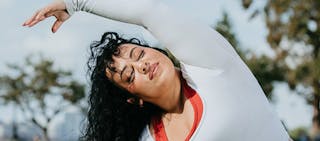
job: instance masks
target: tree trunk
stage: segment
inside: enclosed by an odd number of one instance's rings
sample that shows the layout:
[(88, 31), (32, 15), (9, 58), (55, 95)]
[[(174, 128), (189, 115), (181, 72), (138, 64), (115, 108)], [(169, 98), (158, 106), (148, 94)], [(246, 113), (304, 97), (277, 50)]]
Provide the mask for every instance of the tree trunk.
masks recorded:
[(17, 123), (14, 121), (12, 125), (13, 130), (12, 128), (12, 130), (13, 134), (12, 132), (13, 136), (12, 134), (13, 141), (18, 141), (19, 140), (18, 129)]
[(312, 130), (311, 132), (312, 136), (316, 136), (316, 135), (320, 134), (320, 117), (319, 112), (320, 112), (319, 108), (320, 98), (320, 91), (319, 89), (320, 85), (318, 81), (319, 80), (314, 80), (313, 85), (314, 94), (313, 109), (313, 113), (312, 126)]
[(44, 141), (50, 141), (47, 130), (47, 128), (42, 128), (43, 131)]

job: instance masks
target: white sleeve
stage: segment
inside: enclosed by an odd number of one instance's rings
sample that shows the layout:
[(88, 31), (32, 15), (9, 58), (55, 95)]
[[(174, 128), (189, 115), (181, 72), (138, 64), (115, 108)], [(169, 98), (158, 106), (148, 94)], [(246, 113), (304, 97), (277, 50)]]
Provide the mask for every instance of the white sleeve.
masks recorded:
[(230, 44), (217, 32), (208, 25), (201, 23), (186, 16), (170, 8), (159, 0), (64, 0), (66, 4), (67, 10), (71, 16), (76, 11), (84, 11), (108, 18), (128, 23), (140, 25), (146, 28), (167, 48), (181, 61), (190, 65), (212, 69), (224, 69), (228, 68), (240, 58), (238, 56)]

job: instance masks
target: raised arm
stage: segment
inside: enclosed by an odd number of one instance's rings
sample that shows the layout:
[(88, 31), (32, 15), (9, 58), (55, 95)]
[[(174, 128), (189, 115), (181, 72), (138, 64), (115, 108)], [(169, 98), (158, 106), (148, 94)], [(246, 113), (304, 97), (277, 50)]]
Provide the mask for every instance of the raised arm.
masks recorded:
[(164, 4), (159, 0), (64, 0), (66, 5), (67, 11), (71, 15), (76, 11), (84, 11), (108, 18), (128, 23), (137, 24), (143, 26), (148, 30), (167, 48), (181, 61), (190, 65), (212, 69), (226, 69), (239, 59), (237, 55), (229, 43), (218, 33), (208, 25), (199, 22), (187, 17)]

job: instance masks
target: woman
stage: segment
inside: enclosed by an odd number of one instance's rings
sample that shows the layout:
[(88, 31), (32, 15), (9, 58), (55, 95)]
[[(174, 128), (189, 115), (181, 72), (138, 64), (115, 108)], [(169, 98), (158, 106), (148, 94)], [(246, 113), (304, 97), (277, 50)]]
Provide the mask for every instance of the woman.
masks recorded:
[(180, 62), (180, 69), (176, 69), (168, 57), (157, 50), (145, 47), (135, 39), (126, 40), (120, 37), (115, 33), (105, 33), (100, 41), (94, 42), (91, 46), (92, 53), (88, 63), (92, 82), (90, 98), (90, 109), (88, 117), (89, 124), (83, 139), (88, 140), (150, 140), (162, 141), (166, 140), (175, 141), (187, 140), (208, 141), (288, 141), (289, 138), (279, 119), (274, 114), (261, 88), (250, 71), (227, 41), (209, 26), (188, 18), (166, 5), (157, 0), (66, 0), (62, 2), (55, 2), (36, 12), (24, 25), (30, 27), (50, 16), (55, 16), (57, 19), (53, 26), (51, 31), (56, 32), (63, 22), (69, 18), (75, 11), (84, 11), (108, 18), (128, 23), (141, 25), (151, 32)]

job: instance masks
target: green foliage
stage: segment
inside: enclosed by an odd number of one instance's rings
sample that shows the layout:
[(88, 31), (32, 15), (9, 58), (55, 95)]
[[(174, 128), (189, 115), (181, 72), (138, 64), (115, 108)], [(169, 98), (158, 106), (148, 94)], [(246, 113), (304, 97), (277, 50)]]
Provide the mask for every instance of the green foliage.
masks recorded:
[[(232, 30), (232, 25), (226, 12), (224, 12), (222, 20), (218, 22), (216, 26), (215, 25), (215, 29), (227, 39), (235, 49), (240, 56), (245, 62), (251, 70), (255, 76), (262, 87), (265, 93), (268, 98), (271, 98), (271, 94), (273, 89), (274, 88), (272, 83), (275, 81), (284, 81), (284, 75), (280, 73), (282, 72), (286, 72), (288, 68), (285, 64), (280, 62), (276, 61), (276, 59), (271, 58), (264, 55), (262, 56), (257, 56), (252, 52), (247, 51), (243, 51), (240, 47), (238, 40), (235, 34)], [(247, 57), (250, 56), (252, 57)]]
[[(223, 13), (223, 17), (221, 21), (218, 21), (215, 27), (214, 27), (216, 30), (217, 31), (221, 34), (230, 42), (232, 46), (236, 48), (238, 51), (238, 41), (235, 34), (232, 30), (232, 25), (229, 18), (228, 14), (224, 11)], [(243, 52), (238, 52), (241, 53)]]
[[(261, 15), (263, 14), (268, 31), (267, 41), (277, 54), (280, 61), (293, 60), (298, 60), (291, 63), (293, 67), (287, 72), (285, 77), (291, 89), (299, 92), (299, 94), (303, 93), (308, 103), (313, 105), (314, 111), (314, 117), (319, 117), (320, 109), (319, 110), (320, 104), (320, 60), (319, 58), (320, 50), (320, 0), (268, 0), (263, 10), (259, 9), (255, 10)], [(299, 91), (297, 86), (303, 86), (306, 88), (312, 89), (312, 91)], [(245, 4), (244, 8), (249, 8), (251, 4), (251, 2)], [(318, 130), (314, 132), (320, 132), (319, 125), (312, 128)], [(319, 121), (314, 121), (314, 123), (320, 124), (319, 118), (315, 118)], [(299, 54), (298, 52), (293, 50), (299, 50)]]
[(302, 135), (308, 135), (308, 129), (305, 127), (299, 127), (294, 129), (289, 131), (289, 134), (292, 139), (297, 140), (298, 140), (298, 138)]
[[(260, 11), (260, 15), (263, 12), (265, 18), (265, 22), (267, 27), (269, 31), (267, 39), (272, 48), (276, 51), (282, 60), (280, 61), (284, 61), (287, 59), (294, 59), (300, 61), (293, 62), (295, 67), (291, 68), (286, 77), (288, 83), (291, 89), (295, 90), (299, 84), (303, 85), (307, 88), (310, 87), (314, 89), (310, 92), (305, 91), (306, 95), (320, 95), (320, 72), (319, 74), (320, 66), (319, 52), (320, 44), (320, 0), (281, 0), (277, 1), (273, 0), (269, 0), (264, 7), (264, 11)], [(297, 49), (301, 51), (298, 52), (303, 55), (297, 55)], [(299, 43), (299, 47), (295, 46), (292, 46)], [(287, 42), (287, 44), (283, 43)]]
[[(45, 136), (47, 136), (47, 126), (51, 121), (54, 117), (64, 110), (67, 106), (72, 105), (80, 105), (79, 103), (85, 96), (85, 89), (84, 85), (71, 78), (72, 74), (68, 71), (57, 70), (53, 68), (53, 62), (40, 56), (40, 61), (33, 61), (31, 57), (28, 57), (23, 65), (10, 64), (8, 67), (11, 73), (1, 76), (0, 77), (0, 97), (4, 102), (4, 104), (13, 103), (24, 113), (26, 122), (31, 122), (38, 126), (38, 127), (44, 131)], [(46, 124), (40, 124), (39, 116), (45, 118)], [(49, 104), (51, 101), (51, 105)]]
[(249, 8), (252, 2), (252, 0), (242, 0), (242, 6), (245, 8)]
[[(283, 60), (290, 58), (300, 59), (300, 61), (295, 63), (296, 67), (292, 68), (286, 77), (288, 83), (291, 89), (296, 89), (297, 84), (301, 84), (306, 87), (313, 87), (313, 95), (319, 95), (320, 83), (320, 65), (319, 61), (320, 35), (320, 1), (316, 0), (278, 0), (280, 1), (269, 0), (264, 8), (265, 23), (269, 31), (267, 39), (269, 43), (280, 56), (280, 52), (286, 52), (285, 56), (281, 56)], [(292, 50), (295, 43), (305, 43), (299, 47), (303, 55), (297, 56)], [(292, 42), (288, 46), (284, 46), (281, 42)], [(311, 47), (311, 51), (306, 51)]]
[(271, 58), (264, 55), (259, 57), (254, 56), (249, 59), (245, 60), (248, 66), (254, 74), (258, 81), (262, 87), (265, 93), (268, 98), (271, 98), (272, 95), (271, 94), (274, 87), (273, 86), (272, 82), (277, 81), (284, 81), (285, 79), (283, 73), (287, 71), (287, 66), (283, 64), (278, 62)]

